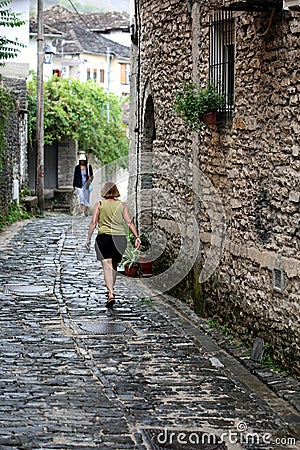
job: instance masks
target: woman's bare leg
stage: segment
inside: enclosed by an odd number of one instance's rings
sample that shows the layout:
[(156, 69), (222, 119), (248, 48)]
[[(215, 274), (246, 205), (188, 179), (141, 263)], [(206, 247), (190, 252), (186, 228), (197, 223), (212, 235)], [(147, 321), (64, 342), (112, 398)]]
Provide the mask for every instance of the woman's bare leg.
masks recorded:
[(113, 262), (113, 272), (114, 284), (114, 286), (116, 281), (117, 275), (117, 270), (118, 262), (117, 264), (114, 260)]
[(109, 259), (105, 259), (101, 261), (102, 263), (103, 270), (104, 274), (104, 279), (108, 292), (108, 300), (114, 297), (114, 289), (115, 277), (112, 259), (111, 258)]

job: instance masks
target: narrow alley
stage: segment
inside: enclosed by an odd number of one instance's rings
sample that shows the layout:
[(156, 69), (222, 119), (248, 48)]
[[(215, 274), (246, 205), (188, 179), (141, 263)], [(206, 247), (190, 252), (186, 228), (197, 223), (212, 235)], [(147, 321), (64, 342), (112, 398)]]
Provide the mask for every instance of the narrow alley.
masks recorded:
[(1, 308), (0, 449), (102, 449), (140, 449), (299, 449), (299, 413), (287, 402), (279, 398), (235, 359), (220, 348), (205, 331), (201, 319), (180, 302), (167, 296), (151, 296), (140, 280), (129, 280), (123, 276), (118, 277), (116, 304), (113, 312), (105, 309), (105, 289), (99, 265), (93, 251), (88, 254), (84, 247), (89, 220), (60, 214), (50, 214), (42, 219), (30, 220), (23, 224), (10, 227), (1, 236), (1, 293)]

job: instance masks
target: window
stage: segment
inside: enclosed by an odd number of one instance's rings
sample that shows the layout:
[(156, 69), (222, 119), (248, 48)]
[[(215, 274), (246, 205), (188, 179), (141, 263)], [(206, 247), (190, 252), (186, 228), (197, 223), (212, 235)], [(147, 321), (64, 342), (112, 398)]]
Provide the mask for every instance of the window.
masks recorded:
[(105, 72), (104, 69), (100, 69), (99, 74), (99, 81), (100, 83), (104, 83), (105, 82), (105, 78), (104, 76)]
[(91, 77), (91, 72), (89, 68), (87, 70), (87, 79), (88, 81)]
[(62, 77), (62, 73), (61, 70), (57, 69), (54, 69), (53, 71), (53, 75), (57, 75), (58, 77)]
[(93, 69), (93, 77), (94, 81), (97, 81), (97, 69)]
[(231, 11), (219, 11), (212, 16), (210, 22), (210, 54), (209, 71), (210, 81), (217, 85), (220, 91), (225, 94), (225, 105), (219, 113), (219, 118), (222, 120), (231, 119), (234, 105), (234, 65), (235, 43), (235, 33), (234, 20)]
[(120, 64), (120, 83), (128, 85), (129, 83), (129, 77), (130, 75), (129, 66), (130, 68), (129, 64)]

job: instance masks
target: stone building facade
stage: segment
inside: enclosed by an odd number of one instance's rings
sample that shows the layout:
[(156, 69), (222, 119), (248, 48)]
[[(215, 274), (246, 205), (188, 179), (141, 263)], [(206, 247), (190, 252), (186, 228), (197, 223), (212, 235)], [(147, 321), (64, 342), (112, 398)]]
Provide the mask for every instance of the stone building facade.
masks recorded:
[[(155, 284), (161, 289), (175, 288), (203, 315), (217, 317), (242, 336), (265, 338), (275, 358), (299, 375), (300, 371), (299, 329), (300, 303), (300, 202), (299, 176), (300, 124), (300, 14), (299, 10), (283, 10), (281, 1), (226, 1), (136, 0), (132, 13), (131, 140), (131, 174), (131, 185), (140, 187), (134, 203), (140, 220), (140, 227), (151, 234), (157, 250), (155, 266), (158, 273), (163, 273), (180, 261), (176, 270)], [(198, 132), (193, 132), (174, 112), (173, 107), (176, 89), (191, 79), (202, 87), (209, 79), (220, 83), (226, 95), (226, 103), (216, 125), (205, 126)]]
[(28, 184), (27, 143), (27, 126), (28, 118), (27, 113), (26, 84), (26, 80), (23, 78), (3, 77), (1, 81), (11, 94), (14, 104), (14, 111), (7, 127), (5, 139), (4, 153), (2, 160), (2, 167), (0, 177), (1, 214), (5, 213), (8, 205), (13, 199), (17, 199), (19, 195), (19, 189)]

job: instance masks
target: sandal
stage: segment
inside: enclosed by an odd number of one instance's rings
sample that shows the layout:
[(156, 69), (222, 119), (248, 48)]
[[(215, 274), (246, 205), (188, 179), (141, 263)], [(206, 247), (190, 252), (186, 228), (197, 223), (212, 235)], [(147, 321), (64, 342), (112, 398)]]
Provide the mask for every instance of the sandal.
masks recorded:
[(106, 308), (113, 308), (113, 306), (115, 303), (115, 297), (112, 297), (108, 299), (105, 305)]

